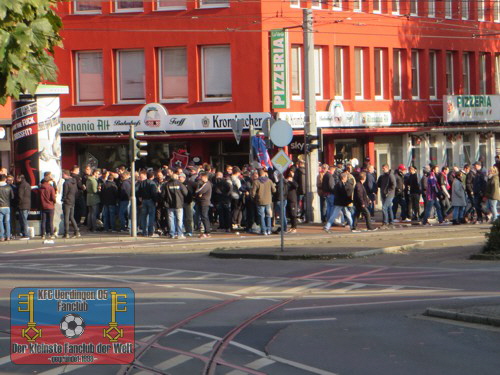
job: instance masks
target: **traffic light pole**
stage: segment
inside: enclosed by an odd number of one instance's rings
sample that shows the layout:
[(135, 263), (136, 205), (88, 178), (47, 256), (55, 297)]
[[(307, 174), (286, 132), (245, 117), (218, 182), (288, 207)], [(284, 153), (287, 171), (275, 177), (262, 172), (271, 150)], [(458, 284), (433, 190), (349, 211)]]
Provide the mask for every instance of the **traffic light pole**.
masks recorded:
[(318, 166), (318, 143), (316, 117), (316, 102), (315, 79), (314, 56), (313, 23), (312, 9), (303, 9), (303, 32), (305, 79), (305, 122), (304, 126), (305, 138), (305, 146), (309, 143), (309, 148), (305, 147), (306, 173), (306, 218), (309, 223), (321, 223), (319, 199), (317, 193), (317, 186), (316, 182), (319, 171)]
[(131, 203), (130, 201), (131, 207), (130, 215), (131, 231), (131, 235), (135, 240), (137, 237), (137, 212), (136, 191), (135, 184), (136, 186), (135, 165), (135, 157), (134, 152), (135, 146), (134, 125), (130, 124), (130, 132), (129, 136), (130, 140), (129, 145), (130, 143), (130, 152), (129, 152), (131, 159)]

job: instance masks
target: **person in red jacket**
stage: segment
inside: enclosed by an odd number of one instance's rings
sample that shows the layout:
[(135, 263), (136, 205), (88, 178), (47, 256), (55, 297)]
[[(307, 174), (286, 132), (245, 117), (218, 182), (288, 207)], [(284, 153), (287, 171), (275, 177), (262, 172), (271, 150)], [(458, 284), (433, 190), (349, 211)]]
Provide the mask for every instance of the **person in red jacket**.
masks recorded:
[(51, 183), (52, 177), (51, 179), (50, 175), (45, 177), (39, 189), (40, 196), (41, 212), (41, 230), (42, 240), (49, 236), (50, 236), (51, 240), (55, 238), (54, 233), (53, 218), (54, 220), (54, 211), (56, 199), (56, 195), (55, 190)]

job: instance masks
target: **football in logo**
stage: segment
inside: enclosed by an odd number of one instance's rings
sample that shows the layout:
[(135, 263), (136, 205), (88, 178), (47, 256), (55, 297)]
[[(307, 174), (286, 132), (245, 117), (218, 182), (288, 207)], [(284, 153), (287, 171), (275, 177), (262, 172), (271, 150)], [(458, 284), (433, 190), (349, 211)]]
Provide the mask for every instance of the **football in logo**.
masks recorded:
[(84, 333), (85, 327), (85, 323), (83, 319), (80, 315), (71, 313), (73, 314), (68, 314), (63, 317), (60, 323), (60, 329), (62, 334), (68, 338), (72, 339), (80, 337)]

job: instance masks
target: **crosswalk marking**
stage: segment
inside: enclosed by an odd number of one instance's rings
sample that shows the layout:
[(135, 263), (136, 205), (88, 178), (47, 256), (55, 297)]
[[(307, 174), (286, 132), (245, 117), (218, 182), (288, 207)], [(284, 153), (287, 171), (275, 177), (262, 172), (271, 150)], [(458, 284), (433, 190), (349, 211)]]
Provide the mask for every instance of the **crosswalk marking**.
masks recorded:
[(326, 283), (324, 282), (315, 282), (304, 285), (292, 288), (282, 291), (282, 293), (296, 293), (301, 292), (305, 290), (314, 288), (318, 286), (323, 285)]
[(350, 285), (339, 289), (335, 289), (331, 292), (338, 293), (346, 293), (353, 290), (362, 288), (366, 286), (368, 284), (358, 283), (354, 283)]
[[(276, 363), (276, 361), (266, 358), (261, 358), (254, 361), (244, 365), (244, 367), (255, 370), (259, 370), (268, 365)], [(248, 373), (238, 370), (233, 370), (226, 374), (227, 375), (247, 375)]]

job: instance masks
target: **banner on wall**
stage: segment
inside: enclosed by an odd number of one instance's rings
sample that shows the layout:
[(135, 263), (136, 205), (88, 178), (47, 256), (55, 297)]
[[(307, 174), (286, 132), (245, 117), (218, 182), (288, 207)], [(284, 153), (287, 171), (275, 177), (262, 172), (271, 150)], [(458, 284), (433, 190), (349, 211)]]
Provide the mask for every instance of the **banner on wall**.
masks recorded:
[(500, 95), (449, 95), (443, 97), (443, 118), (444, 122), (469, 122), (492, 121), (500, 121)]

